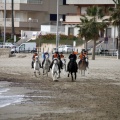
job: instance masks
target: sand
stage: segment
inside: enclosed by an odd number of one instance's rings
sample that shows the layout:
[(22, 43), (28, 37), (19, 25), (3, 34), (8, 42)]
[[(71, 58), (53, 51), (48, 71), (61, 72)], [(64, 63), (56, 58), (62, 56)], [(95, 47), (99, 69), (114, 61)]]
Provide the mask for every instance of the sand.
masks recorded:
[[(41, 71), (41, 75), (36, 77), (33, 72), (33, 69), (31, 69), (31, 60), (32, 54), (16, 54), (16, 56), (8, 58), (4, 57), (0, 57), (0, 84), (4, 81), (8, 82), (6, 87), (10, 89), (9, 94), (23, 95), (23, 99), (21, 102), (8, 105), (0, 108), (0, 120), (120, 120), (120, 60), (116, 60), (116, 56), (96, 56), (96, 60), (91, 60), (91, 56), (89, 56), (89, 68), (86, 72), (85, 76), (81, 76), (80, 72), (77, 73), (77, 80), (74, 82), (72, 82), (70, 77), (68, 78), (66, 73), (62, 72), (61, 77), (58, 82), (53, 82), (50, 72), (48, 78), (46, 75), (42, 75), (42, 68)], [(66, 59), (68, 56), (66, 54)]]

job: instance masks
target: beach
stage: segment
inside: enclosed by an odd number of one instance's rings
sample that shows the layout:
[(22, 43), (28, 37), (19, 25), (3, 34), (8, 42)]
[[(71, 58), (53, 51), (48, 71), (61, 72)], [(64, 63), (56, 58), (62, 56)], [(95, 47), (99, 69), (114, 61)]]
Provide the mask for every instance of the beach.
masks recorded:
[[(32, 54), (23, 53), (19, 53), (12, 57), (0, 57), (0, 98), (0, 120), (120, 120), (120, 60), (116, 60), (116, 56), (96, 56), (96, 60), (91, 60), (91, 56), (89, 56), (89, 69), (86, 71), (85, 76), (81, 76), (80, 72), (78, 70), (76, 82), (72, 82), (70, 77), (67, 77), (67, 73), (62, 72), (61, 77), (58, 82), (53, 82), (50, 71), (48, 77), (42, 74), (42, 68), (41, 70), (41, 74), (36, 76), (34, 74), (33, 69), (31, 69), (31, 62)], [(7, 100), (6, 103), (1, 102), (2, 101), (6, 102), (3, 100)], [(69, 55), (65, 55), (67, 59)], [(40, 54), (40, 60), (42, 60)]]

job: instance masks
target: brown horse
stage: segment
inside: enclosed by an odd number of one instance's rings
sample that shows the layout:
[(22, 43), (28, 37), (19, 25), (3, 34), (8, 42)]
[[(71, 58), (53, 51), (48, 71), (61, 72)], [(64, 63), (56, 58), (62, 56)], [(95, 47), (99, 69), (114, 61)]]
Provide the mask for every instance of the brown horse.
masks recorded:
[(81, 72), (82, 73), (80, 74), (85, 76), (85, 72), (88, 66), (88, 61), (87, 63), (85, 59), (87, 58), (83, 57), (83, 59), (78, 62), (78, 68)]

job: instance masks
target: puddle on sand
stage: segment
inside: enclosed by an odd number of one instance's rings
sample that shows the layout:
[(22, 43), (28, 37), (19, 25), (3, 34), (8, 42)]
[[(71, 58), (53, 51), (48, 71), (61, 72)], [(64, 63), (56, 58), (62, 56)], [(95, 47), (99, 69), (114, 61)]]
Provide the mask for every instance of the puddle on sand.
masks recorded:
[[(39, 95), (38, 96), (36, 95), (25, 95), (28, 93), (32, 93), (36, 91), (37, 90), (32, 90), (26, 89), (22, 87), (9, 87), (11, 83), (12, 84), (14, 83), (10, 82), (2, 82), (1, 80), (0, 85), (0, 108), (1, 108), (11, 105), (20, 104), (22, 102), (28, 101), (33, 98), (40, 98), (44, 99), (44, 100), (39, 102), (43, 104), (46, 103), (45, 101), (45, 99), (49, 99), (54, 98), (53, 96), (49, 96), (48, 94), (48, 96), (42, 95), (43, 96)], [(48, 93), (52, 91), (38, 90), (40, 93)]]
[(0, 82), (0, 108), (13, 104), (15, 104), (20, 103), (23, 99), (24, 95), (22, 94), (16, 94), (12, 93), (11, 88), (10, 90), (9, 85), (12, 83), (8, 82)]

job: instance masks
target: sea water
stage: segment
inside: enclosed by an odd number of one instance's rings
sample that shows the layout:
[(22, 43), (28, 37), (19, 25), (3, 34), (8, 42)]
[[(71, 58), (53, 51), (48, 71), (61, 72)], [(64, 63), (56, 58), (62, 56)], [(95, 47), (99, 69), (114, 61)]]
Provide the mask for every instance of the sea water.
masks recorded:
[(20, 94), (11, 93), (11, 89), (9, 87), (10, 83), (8, 82), (0, 82), (0, 108), (5, 107), (9, 105), (18, 104), (16, 103), (21, 103), (22, 100), (23, 102), (24, 95), (20, 95), (22, 94), (18, 95)]

